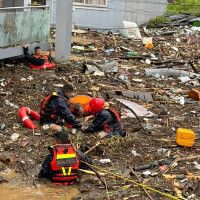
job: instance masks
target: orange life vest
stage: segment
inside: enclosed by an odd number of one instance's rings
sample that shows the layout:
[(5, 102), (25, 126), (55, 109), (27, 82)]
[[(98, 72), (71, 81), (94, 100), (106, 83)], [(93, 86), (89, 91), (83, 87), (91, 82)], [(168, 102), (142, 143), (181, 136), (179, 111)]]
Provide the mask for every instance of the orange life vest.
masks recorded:
[(47, 55), (43, 54), (39, 55), (33, 55), (36, 59), (45, 60), (45, 63), (43, 64), (49, 64), (48, 57)]
[(54, 184), (59, 185), (70, 185), (74, 184), (74, 183), (78, 177), (79, 161), (75, 152), (71, 144), (61, 144), (53, 146), (49, 147), (53, 150), (53, 159), (51, 163), (50, 162), (52, 174), (52, 180)]
[(73, 104), (78, 103), (79, 103), (84, 107), (85, 113), (85, 114), (89, 114), (91, 113), (91, 109), (89, 105), (89, 104), (92, 99), (92, 98), (86, 95), (80, 95), (73, 97), (71, 100), (71, 105), (72, 103), (71, 110), (73, 112), (74, 112), (73, 108)]

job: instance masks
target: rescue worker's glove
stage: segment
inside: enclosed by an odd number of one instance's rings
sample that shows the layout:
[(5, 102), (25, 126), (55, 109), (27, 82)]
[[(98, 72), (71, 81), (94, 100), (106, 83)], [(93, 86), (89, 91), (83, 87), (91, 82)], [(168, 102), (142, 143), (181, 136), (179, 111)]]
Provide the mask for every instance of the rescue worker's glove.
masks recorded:
[(80, 123), (73, 125), (72, 128), (76, 128), (79, 129), (83, 126), (81, 125), (83, 124)]

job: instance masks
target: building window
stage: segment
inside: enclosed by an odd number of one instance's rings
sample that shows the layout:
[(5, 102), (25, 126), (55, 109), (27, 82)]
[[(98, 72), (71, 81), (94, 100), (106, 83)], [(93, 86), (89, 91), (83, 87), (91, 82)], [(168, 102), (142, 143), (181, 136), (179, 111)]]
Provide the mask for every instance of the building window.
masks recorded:
[(106, 6), (106, 0), (74, 0), (75, 5), (76, 4), (89, 5), (103, 6)]

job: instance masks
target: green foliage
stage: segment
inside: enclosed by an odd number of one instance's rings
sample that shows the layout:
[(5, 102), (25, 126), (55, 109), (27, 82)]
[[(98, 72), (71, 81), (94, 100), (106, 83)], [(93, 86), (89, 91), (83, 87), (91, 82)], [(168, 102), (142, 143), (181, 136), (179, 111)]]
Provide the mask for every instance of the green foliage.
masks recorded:
[(148, 23), (148, 26), (153, 26), (164, 23), (172, 23), (170, 22), (172, 21), (167, 18), (162, 16), (159, 16), (155, 18), (150, 20)]
[[(176, 2), (174, 6), (173, 4), (169, 4), (167, 7), (167, 14), (179, 14), (181, 12), (188, 13), (199, 16), (200, 14), (200, 0), (176, 0)], [(177, 4), (182, 4), (180, 5), (176, 5)]]

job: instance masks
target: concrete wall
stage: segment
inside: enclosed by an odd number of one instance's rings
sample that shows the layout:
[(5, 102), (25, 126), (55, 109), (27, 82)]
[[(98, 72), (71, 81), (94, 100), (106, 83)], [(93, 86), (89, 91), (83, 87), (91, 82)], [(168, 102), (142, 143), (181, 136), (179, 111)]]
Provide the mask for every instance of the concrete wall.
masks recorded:
[(155, 16), (160, 16), (164, 14), (166, 11), (167, 4), (167, 0), (141, 0), (143, 1), (137, 0), (125, 0), (125, 6), (124, 17), (124, 21), (130, 21), (135, 22), (139, 25), (146, 23), (151, 19), (157, 17)]
[[(122, 27), (122, 22), (123, 20), (125, 3), (123, 0), (118, 2), (116, 5), (115, 1), (117, 0), (108, 0), (107, 2), (107, 6), (103, 7), (99, 7), (79, 6), (74, 6), (75, 10), (73, 12), (73, 24), (78, 25), (82, 28), (101, 29), (105, 29), (111, 27), (117, 28)], [(51, 25), (55, 26), (56, 20), (56, 0), (47, 0), (47, 5), (51, 6), (50, 7), (51, 15)], [(121, 10), (120, 12), (118, 11)]]

